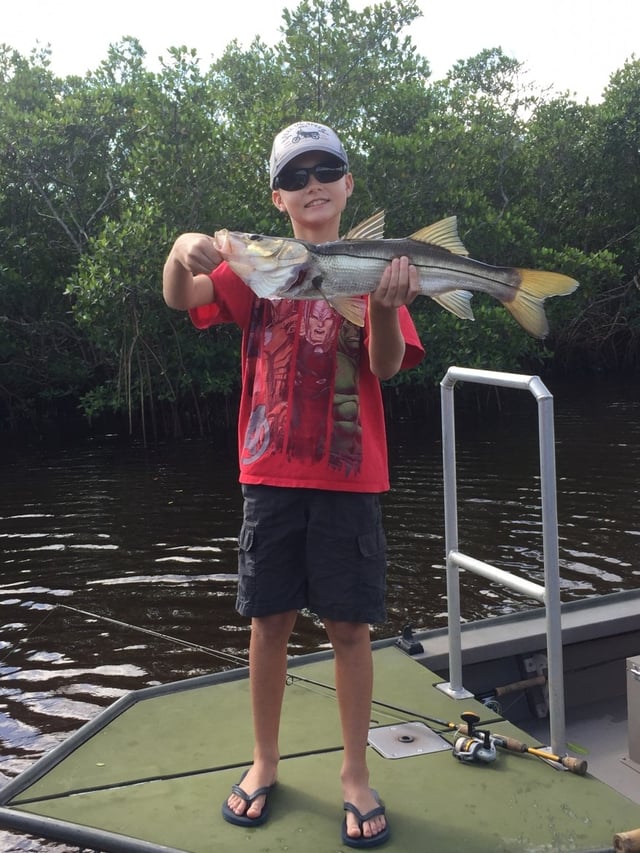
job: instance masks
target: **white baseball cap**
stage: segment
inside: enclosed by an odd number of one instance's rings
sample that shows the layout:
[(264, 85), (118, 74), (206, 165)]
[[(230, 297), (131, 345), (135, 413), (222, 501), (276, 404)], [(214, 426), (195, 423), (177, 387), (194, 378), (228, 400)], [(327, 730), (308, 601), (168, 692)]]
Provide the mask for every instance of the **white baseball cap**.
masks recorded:
[(306, 121), (300, 121), (287, 127), (277, 134), (273, 143), (270, 159), (270, 184), (272, 188), (276, 177), (294, 158), (303, 153), (320, 151), (327, 153), (337, 158), (348, 167), (348, 159), (344, 148), (336, 133), (329, 127), (319, 123)]

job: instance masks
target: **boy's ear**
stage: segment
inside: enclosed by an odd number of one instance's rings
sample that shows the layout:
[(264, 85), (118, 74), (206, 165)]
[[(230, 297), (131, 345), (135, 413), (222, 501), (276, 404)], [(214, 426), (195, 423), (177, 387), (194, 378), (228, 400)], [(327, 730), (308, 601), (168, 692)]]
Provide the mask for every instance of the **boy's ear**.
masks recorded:
[(347, 197), (349, 197), (352, 195), (354, 188), (354, 179), (352, 173), (348, 172), (345, 178)]
[(272, 200), (274, 205), (282, 212), (286, 212), (286, 207), (282, 199), (280, 192), (277, 190), (272, 190)]

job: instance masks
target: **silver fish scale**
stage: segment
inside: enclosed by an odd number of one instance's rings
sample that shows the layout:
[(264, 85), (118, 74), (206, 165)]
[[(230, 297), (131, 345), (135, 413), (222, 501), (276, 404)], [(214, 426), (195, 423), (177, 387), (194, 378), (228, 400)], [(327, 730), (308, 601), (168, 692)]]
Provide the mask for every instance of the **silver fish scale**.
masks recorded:
[[(315, 245), (306, 243), (311, 263), (309, 274), (300, 285), (304, 290), (308, 285), (309, 279), (314, 279), (316, 291), (318, 278), (322, 279), (322, 293), (328, 297), (335, 295), (344, 296), (369, 293), (376, 288), (388, 263), (396, 257), (407, 256), (418, 270), (422, 295), (431, 296), (457, 290), (470, 290), (483, 292), (502, 301), (510, 301), (520, 281), (518, 270), (514, 268), (494, 267), (455, 254), (436, 246), (432, 246), (410, 239), (377, 241), (342, 241)], [(294, 298), (295, 287), (287, 294)]]

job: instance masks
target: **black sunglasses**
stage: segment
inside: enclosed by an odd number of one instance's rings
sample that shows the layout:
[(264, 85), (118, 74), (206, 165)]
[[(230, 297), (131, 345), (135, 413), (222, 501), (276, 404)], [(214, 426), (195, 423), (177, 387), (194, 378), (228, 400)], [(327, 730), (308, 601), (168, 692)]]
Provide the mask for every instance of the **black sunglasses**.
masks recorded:
[(342, 163), (335, 165), (319, 164), (312, 167), (301, 167), (282, 171), (274, 180), (274, 189), (281, 189), (287, 191), (295, 191), (300, 190), (306, 187), (312, 174), (319, 182), (324, 184), (336, 182), (347, 173), (347, 165)]

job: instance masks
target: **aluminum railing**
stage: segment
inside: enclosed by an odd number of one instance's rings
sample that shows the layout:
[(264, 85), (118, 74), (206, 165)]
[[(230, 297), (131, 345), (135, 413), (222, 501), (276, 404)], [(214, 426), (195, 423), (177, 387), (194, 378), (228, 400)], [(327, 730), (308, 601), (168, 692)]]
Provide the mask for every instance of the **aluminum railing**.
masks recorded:
[[(553, 397), (537, 376), (450, 367), (441, 383), (445, 531), (448, 612), (449, 658), (449, 682), (438, 686), (449, 695), (461, 699), (472, 695), (462, 686), (462, 657), (459, 568), (465, 569), (545, 604), (548, 671), (548, 690), (551, 748), (556, 755), (566, 754), (563, 662), (559, 578)], [(538, 420), (544, 566), (544, 587), (461, 553), (458, 549), (458, 530), (455, 433), (454, 388), (458, 381), (527, 390), (533, 394), (538, 404)]]

